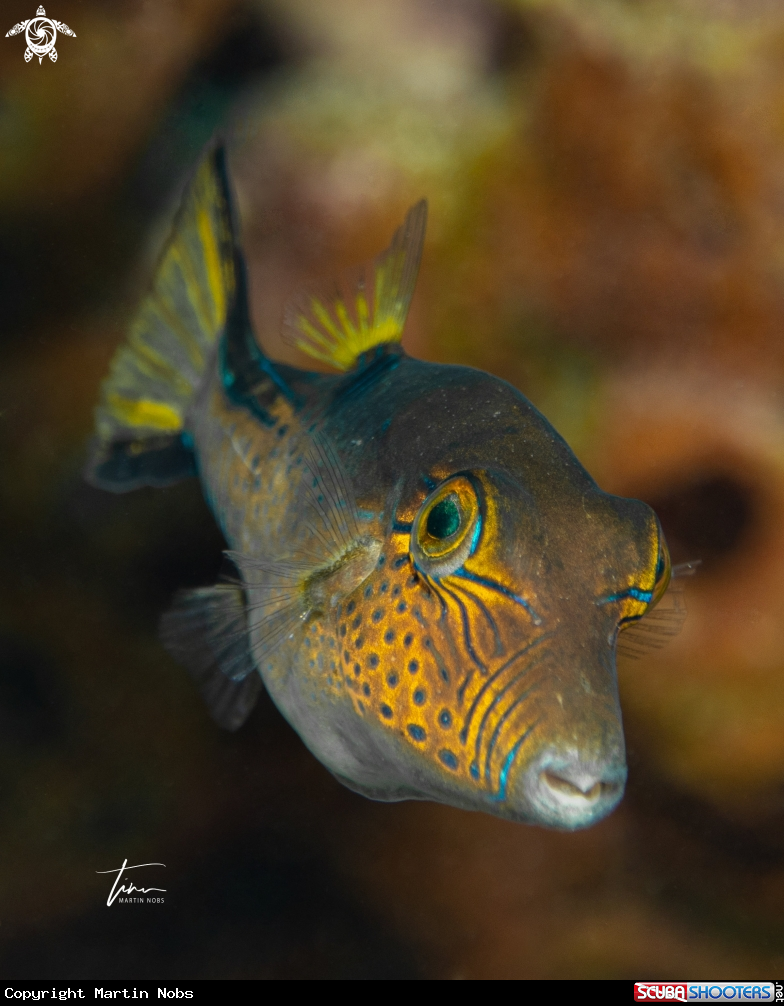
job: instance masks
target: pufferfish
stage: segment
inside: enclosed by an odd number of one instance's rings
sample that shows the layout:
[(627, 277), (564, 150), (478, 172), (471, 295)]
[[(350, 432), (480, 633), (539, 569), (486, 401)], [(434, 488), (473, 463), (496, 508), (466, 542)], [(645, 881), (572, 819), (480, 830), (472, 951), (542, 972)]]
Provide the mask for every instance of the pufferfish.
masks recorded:
[(517, 821), (565, 829), (585, 828), (608, 814), (622, 797), (627, 771), (614, 659), (620, 629), (633, 650), (667, 636), (682, 614), (677, 595), (658, 621), (643, 620), (667, 591), (671, 568), (661, 526), (647, 504), (602, 492), (551, 425), (514, 386), (474, 368), (426, 363), (404, 353), (401, 338), (418, 271), (425, 233), (426, 202), (414, 206), (386, 251), (352, 278), (301, 296), (286, 312), (288, 338), (333, 372), (311, 372), (274, 362), (261, 351), (250, 322), (245, 271), (224, 153), (219, 147), (206, 154), (187, 189), (152, 285), (103, 384), (88, 479), (99, 487), (119, 492), (196, 476), (227, 541), (236, 576), (209, 587), (180, 592), (162, 622), (162, 639), (169, 652), (189, 670), (219, 725), (235, 730), (247, 719), (263, 686), (312, 753), (346, 786), (375, 800), (428, 799)]

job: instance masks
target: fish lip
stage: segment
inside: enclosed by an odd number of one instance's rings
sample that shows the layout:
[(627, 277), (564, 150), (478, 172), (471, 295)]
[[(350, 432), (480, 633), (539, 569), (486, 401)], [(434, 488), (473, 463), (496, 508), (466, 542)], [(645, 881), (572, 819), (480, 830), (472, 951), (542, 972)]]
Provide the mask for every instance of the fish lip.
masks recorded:
[(550, 747), (540, 754), (526, 769), (515, 788), (518, 801), (526, 806), (526, 816), (535, 823), (564, 830), (573, 830), (589, 827), (608, 815), (618, 804), (623, 796), (627, 774), (625, 758), (621, 750), (602, 756), (589, 755), (576, 748), (560, 748)]

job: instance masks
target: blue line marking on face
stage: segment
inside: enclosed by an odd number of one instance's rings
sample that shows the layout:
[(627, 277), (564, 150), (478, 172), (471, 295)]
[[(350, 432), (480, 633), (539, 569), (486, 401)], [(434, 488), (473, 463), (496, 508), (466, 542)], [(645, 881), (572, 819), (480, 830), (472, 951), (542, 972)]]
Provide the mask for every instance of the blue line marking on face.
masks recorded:
[(410, 533), (412, 528), (412, 524), (395, 520), (393, 524), (393, 531), (403, 533)]
[(461, 591), (471, 599), (484, 616), (494, 636), (495, 646), (495, 656), (501, 656), (503, 653), (503, 645), (500, 633), (498, 629), (497, 624), (491, 613), (477, 595), (467, 588), (460, 584), (452, 584), (453, 589)]
[(637, 588), (630, 588), (622, 592), (617, 593), (596, 601), (595, 604), (598, 606), (626, 599), (630, 597), (641, 602), (648, 603), (653, 599), (653, 591), (644, 591)]
[(470, 621), (465, 606), (460, 598), (443, 584), (439, 584), (440, 591), (442, 590), (455, 601), (459, 608), (461, 616), (465, 646), (471, 658), (478, 668), (486, 674), (487, 668), (483, 661), (479, 658), (474, 648), (470, 627)]
[(474, 554), (476, 548), (481, 534), (482, 524), (482, 519), (480, 514), (477, 518), (473, 534), (469, 553), (469, 557)]
[[(530, 687), (514, 701), (502, 715), (494, 730), (487, 748), (486, 755), (485, 775), (488, 786), (491, 784), (490, 774), (491, 770), (491, 761), (494, 750), (504, 724), (514, 709), (527, 699), (536, 686), (535, 684)], [(475, 753), (479, 758), (479, 750)]]
[(523, 607), (528, 613), (534, 625), (542, 625), (542, 619), (525, 599), (520, 596), (515, 594), (508, 588), (488, 578), (469, 572), (463, 567), (452, 575), (461, 577), (483, 585), (502, 594)]
[[(467, 735), (471, 722), (479, 704), (489, 688), (493, 687), (502, 674), (519, 659), (552, 637), (553, 633), (549, 631), (525, 646), (510, 658), (487, 678), (474, 699), (466, 717), (463, 731)], [(526, 671), (533, 665), (528, 665)]]
[(521, 746), (539, 722), (537, 721), (521, 736), (510, 751), (501, 770), (499, 778), (499, 788), (498, 793), (491, 796), (491, 800), (495, 802), (503, 802), (506, 798), (506, 793), (509, 771), (518, 753)]

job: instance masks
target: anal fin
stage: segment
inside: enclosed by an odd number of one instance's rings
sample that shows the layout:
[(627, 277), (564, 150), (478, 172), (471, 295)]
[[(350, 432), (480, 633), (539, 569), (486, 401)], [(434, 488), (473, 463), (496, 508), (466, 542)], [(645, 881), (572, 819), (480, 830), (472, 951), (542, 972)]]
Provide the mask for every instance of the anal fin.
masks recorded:
[(213, 587), (184, 591), (177, 594), (173, 606), (161, 619), (160, 635), (165, 647), (175, 660), (186, 668), (202, 695), (215, 722), (229, 731), (238, 729), (250, 715), (263, 686), (251, 654), (244, 593), (241, 587), (230, 584), (219, 584)]

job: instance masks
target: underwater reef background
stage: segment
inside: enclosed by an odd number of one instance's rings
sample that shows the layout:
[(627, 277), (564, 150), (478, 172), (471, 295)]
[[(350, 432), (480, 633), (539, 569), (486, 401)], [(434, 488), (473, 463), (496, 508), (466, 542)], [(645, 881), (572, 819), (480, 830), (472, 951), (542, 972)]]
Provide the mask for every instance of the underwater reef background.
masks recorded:
[[(55, 62), (25, 62), (20, 38), (0, 38), (0, 876), (0, 972), (12, 978), (770, 978), (784, 969), (784, 9), (772, 0), (116, 0), (60, 0), (47, 13), (72, 27)], [(618, 666), (630, 769), (626, 798), (612, 817), (585, 833), (553, 833), (428, 803), (376, 804), (347, 791), (310, 755), (267, 698), (236, 736), (217, 730), (188, 679), (157, 642), (156, 626), (175, 589), (215, 581), (223, 544), (196, 482), (116, 496), (92, 489), (81, 478), (98, 386), (149, 278), (187, 175), (216, 129), (229, 139), (259, 340), (275, 358), (302, 362), (278, 335), (284, 304), (301, 286), (378, 253), (417, 198), (431, 202), (428, 238), (404, 344), (414, 356), (482, 367), (520, 387), (563, 434), (603, 489), (646, 500), (658, 511), (676, 562), (703, 561), (687, 590), (688, 618), (681, 636), (658, 654)], [(107, 871), (127, 860), (166, 863), (164, 905), (107, 904)], [(30, 0), (7, 0), (5, 30), (34, 14)]]

